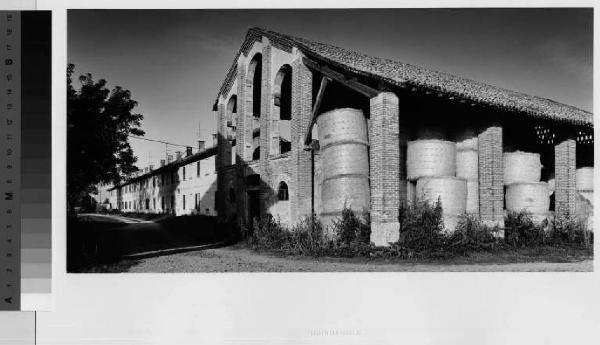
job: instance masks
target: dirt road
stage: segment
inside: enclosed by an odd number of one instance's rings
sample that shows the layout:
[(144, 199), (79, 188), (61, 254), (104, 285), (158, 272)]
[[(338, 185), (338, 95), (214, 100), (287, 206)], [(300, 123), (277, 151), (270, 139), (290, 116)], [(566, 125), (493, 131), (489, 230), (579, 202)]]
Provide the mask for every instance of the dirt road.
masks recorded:
[(427, 264), (406, 262), (398, 263), (393, 263), (382, 261), (371, 261), (363, 259), (313, 258), (299, 257), (281, 257), (264, 253), (258, 253), (240, 246), (227, 247), (144, 259), (133, 261), (121, 262), (118, 267), (113, 267), (116, 271), (139, 272), (263, 272), (321, 272), (354, 271), (458, 271), (478, 272), (503, 271), (593, 271), (593, 260), (560, 263), (544, 262), (496, 264), (447, 264), (443, 263)]

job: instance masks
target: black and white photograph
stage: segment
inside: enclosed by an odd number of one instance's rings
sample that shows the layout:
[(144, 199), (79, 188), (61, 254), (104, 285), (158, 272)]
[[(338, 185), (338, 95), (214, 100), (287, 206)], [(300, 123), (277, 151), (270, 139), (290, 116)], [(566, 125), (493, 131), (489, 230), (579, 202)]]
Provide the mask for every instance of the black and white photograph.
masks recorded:
[(449, 9), (123, 10), (67, 10), (67, 268), (70, 273), (273, 272), (457, 271), (593, 271), (593, 117), (592, 112), (593, 9), (587, 8)]
[(2, 0), (0, 12), (0, 345), (400, 344), (591, 345), (599, 344), (600, 276), (597, 267), (594, 204), (595, 174), (594, 136), (600, 91), (594, 87), (600, 50), (596, 3), (590, 0), (569, 1), (473, 2), (456, 0), (386, 1), (277, 1), (270, 0), (202, 2), (191, 0)]

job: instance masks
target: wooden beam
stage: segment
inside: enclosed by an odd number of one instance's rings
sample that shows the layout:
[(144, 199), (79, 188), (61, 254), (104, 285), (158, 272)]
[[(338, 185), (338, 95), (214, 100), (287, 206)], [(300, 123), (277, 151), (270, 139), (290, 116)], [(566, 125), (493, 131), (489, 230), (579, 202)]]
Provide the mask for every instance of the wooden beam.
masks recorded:
[(326, 66), (321, 66), (316, 62), (312, 60), (307, 58), (302, 58), (305, 65), (319, 72), (325, 76), (342, 84), (361, 94), (370, 98), (375, 97), (379, 92), (375, 89), (361, 83), (356, 80), (341, 73), (333, 70)]
[(316, 119), (320, 105), (321, 105), (325, 89), (330, 79), (323, 75), (321, 82), (319, 90), (313, 107), (311, 121), (307, 130), (304, 141), (305, 145), (309, 145), (312, 140), (312, 130), (313, 126), (316, 121)]

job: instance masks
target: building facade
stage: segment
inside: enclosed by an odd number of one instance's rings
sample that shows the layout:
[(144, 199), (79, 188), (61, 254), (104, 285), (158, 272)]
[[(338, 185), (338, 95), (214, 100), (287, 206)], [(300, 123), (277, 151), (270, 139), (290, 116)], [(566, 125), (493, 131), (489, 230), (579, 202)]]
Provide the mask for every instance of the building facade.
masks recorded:
[(162, 160), (162, 165), (156, 169), (150, 168), (141, 175), (131, 178), (125, 182), (110, 189), (110, 204), (117, 208), (122, 212), (159, 213), (178, 215), (200, 214), (216, 216), (217, 212), (215, 199), (217, 186), (217, 177), (215, 167), (216, 147), (201, 150), (195, 154), (187, 153), (185, 157), (180, 157), (174, 161), (167, 163)]
[[(505, 212), (522, 208), (545, 217), (554, 214), (577, 214), (583, 190), (578, 187), (580, 169), (593, 169), (593, 122), (591, 113), (563, 104), (407, 64), (369, 56), (328, 45), (257, 28), (250, 28), (218, 93), (213, 109), (218, 120), (217, 185), (217, 208), (220, 216), (234, 220), (248, 228), (254, 220), (268, 213), (290, 225), (305, 217), (316, 213), (327, 226), (347, 206), (359, 212), (369, 212), (371, 219), (371, 241), (377, 245), (386, 245), (399, 237), (399, 207), (423, 198), (442, 201), (446, 224), (452, 224), (461, 213), (471, 213), (487, 224), (503, 229)], [(533, 167), (536, 176), (525, 176), (524, 166)], [(515, 155), (525, 164), (515, 164), (511, 155)], [(534, 193), (539, 198), (527, 198)]]

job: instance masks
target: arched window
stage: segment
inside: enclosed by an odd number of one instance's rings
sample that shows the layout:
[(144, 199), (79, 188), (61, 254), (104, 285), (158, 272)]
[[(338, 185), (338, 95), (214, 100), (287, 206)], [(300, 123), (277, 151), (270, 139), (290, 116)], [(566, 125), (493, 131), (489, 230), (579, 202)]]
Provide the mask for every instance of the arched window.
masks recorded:
[(273, 123), (278, 127), (273, 128), (274, 133), (278, 133), (278, 143), (273, 143), (277, 146), (271, 148), (279, 151), (279, 153), (285, 153), (291, 151), (291, 123), (292, 75), (292, 71), (291, 66), (286, 64), (281, 67), (277, 73), (274, 83), (274, 112), (273, 116), (278, 120)]
[(235, 134), (237, 123), (236, 124), (237, 104), (237, 95), (232, 95), (229, 100), (227, 106), (225, 122), (226, 120), (226, 132), (227, 140), (231, 141), (235, 140)]
[(285, 201), (289, 200), (289, 196), (288, 187), (286, 183), (282, 181), (282, 182), (279, 183), (277, 195), (279, 201)]
[(252, 155), (252, 159), (255, 160), (259, 160), (260, 158), (260, 146), (259, 146), (255, 148)]
[(292, 81), (291, 76), (292, 70), (290, 66), (286, 64), (280, 68), (277, 74), (275, 79), (274, 92), (274, 102), (275, 106), (279, 107), (279, 116), (281, 120), (291, 120), (291, 113)]
[(261, 99), (262, 77), (262, 55), (258, 52), (252, 59), (249, 65), (248, 76), (248, 81), (252, 83), (252, 109), (254, 117), (260, 117), (261, 109)]

